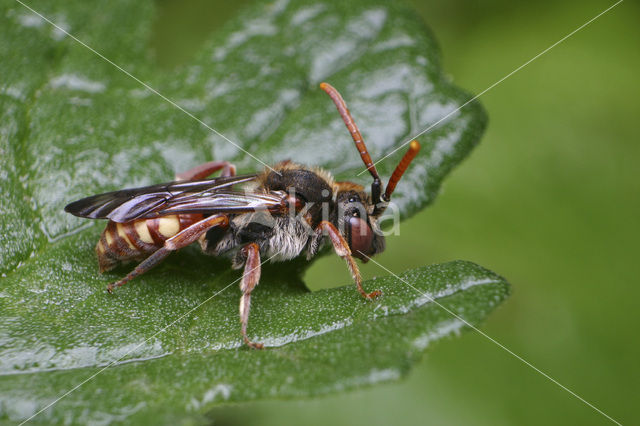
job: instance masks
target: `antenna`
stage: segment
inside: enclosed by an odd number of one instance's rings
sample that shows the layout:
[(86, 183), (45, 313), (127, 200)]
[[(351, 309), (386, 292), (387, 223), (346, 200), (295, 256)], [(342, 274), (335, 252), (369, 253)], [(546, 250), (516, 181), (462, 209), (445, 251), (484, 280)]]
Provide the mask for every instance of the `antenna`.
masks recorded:
[(384, 202), (388, 202), (398, 183), (412, 161), (418, 153), (420, 149), (420, 145), (417, 140), (413, 140), (410, 144), (409, 148), (395, 169), (390, 178), (384, 194), (382, 198)]
[(350, 133), (363, 162), (375, 181), (372, 184), (372, 198), (376, 204), (380, 201), (382, 186), (380, 178), (374, 164), (363, 140), (362, 136), (349, 111), (345, 102), (340, 94), (334, 87), (324, 81), (319, 87), (328, 94), (336, 106), (346, 126)]

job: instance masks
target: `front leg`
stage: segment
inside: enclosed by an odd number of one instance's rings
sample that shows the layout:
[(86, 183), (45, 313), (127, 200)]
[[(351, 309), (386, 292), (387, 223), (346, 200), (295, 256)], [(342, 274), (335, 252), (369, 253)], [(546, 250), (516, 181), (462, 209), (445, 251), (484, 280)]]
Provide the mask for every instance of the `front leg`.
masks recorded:
[(351, 251), (346, 241), (334, 225), (330, 222), (326, 221), (322, 221), (316, 229), (316, 234), (318, 235), (326, 232), (328, 235), (333, 245), (336, 254), (345, 260), (353, 278), (361, 295), (367, 299), (373, 299), (381, 295), (381, 291), (378, 290), (368, 293), (363, 289), (359, 270), (357, 265), (351, 255)]
[(240, 250), (240, 255), (246, 259), (240, 288), (243, 294), (240, 301), (240, 320), (242, 325), (241, 330), (244, 342), (250, 347), (256, 349), (261, 349), (265, 346), (261, 343), (252, 342), (247, 336), (247, 328), (250, 309), (251, 293), (259, 281), (261, 272), (261, 267), (259, 247), (257, 243), (249, 243)]

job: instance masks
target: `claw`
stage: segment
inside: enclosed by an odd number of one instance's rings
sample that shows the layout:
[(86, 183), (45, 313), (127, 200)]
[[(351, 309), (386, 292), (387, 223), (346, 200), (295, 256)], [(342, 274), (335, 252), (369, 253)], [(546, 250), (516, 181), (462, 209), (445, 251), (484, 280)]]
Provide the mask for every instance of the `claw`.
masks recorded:
[(247, 345), (253, 349), (263, 349), (265, 344), (253, 342), (249, 340), (245, 335), (244, 337), (244, 341)]
[(372, 300), (382, 295), (382, 291), (378, 290), (376, 290), (368, 294), (366, 293), (362, 295), (367, 299)]

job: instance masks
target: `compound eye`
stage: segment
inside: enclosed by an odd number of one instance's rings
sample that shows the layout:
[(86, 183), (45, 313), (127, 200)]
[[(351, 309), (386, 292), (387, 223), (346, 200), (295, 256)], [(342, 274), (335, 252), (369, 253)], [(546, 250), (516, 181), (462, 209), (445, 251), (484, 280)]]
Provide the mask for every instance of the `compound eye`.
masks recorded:
[(363, 259), (367, 259), (362, 254), (370, 254), (373, 240), (373, 231), (366, 221), (358, 217), (351, 217), (349, 220), (349, 230), (350, 234), (349, 237), (350, 246), (353, 256)]

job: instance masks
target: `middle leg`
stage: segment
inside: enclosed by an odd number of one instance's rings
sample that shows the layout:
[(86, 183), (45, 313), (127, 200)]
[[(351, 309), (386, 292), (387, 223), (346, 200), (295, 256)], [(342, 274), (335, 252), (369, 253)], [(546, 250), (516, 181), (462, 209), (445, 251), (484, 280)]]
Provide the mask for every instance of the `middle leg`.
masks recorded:
[(265, 346), (263, 344), (254, 342), (248, 339), (247, 334), (247, 328), (250, 309), (251, 293), (259, 281), (261, 272), (261, 267), (259, 247), (257, 243), (250, 243), (242, 248), (240, 254), (246, 259), (240, 288), (243, 294), (240, 301), (240, 320), (242, 325), (241, 330), (244, 342), (253, 349), (261, 349)]
[(236, 175), (236, 167), (228, 161), (212, 161), (197, 166), (185, 172), (176, 175), (176, 181), (191, 181), (204, 179), (217, 171), (222, 170), (221, 177), (228, 177)]

